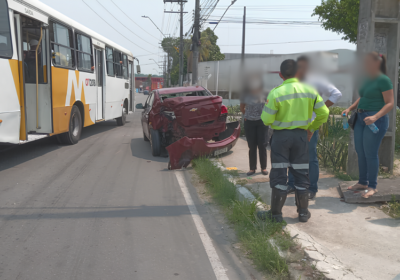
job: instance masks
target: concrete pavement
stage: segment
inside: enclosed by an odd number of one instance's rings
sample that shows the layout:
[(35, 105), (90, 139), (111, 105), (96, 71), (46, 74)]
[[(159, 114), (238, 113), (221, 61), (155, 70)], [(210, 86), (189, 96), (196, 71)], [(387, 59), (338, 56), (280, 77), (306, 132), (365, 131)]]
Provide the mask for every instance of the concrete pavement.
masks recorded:
[[(35, 279), (83, 279), (87, 280), (116, 279), (216, 279), (214, 271), (176, 178), (175, 172), (167, 171), (167, 158), (156, 158), (151, 155), (149, 143), (143, 141), (140, 120), (140, 111), (128, 116), (128, 123), (122, 127), (117, 127), (114, 121), (108, 121), (83, 129), (81, 142), (73, 146), (62, 146), (57, 144), (54, 138), (48, 138), (16, 147), (0, 154), (0, 279), (30, 280)], [(194, 189), (186, 179), (189, 192), (229, 279), (258, 279), (235, 254), (218, 221), (208, 212), (208, 208), (200, 202)], [(146, 97), (139, 95), (138, 102), (144, 102)]]
[[(310, 201), (309, 207), (312, 217), (307, 223), (299, 223), (293, 194), (288, 197), (283, 212), (284, 218), (288, 224), (289, 231), (303, 246), (311, 258), (315, 259), (319, 270), (326, 272), (328, 277), (335, 279), (391, 280), (400, 276), (400, 220), (393, 219), (377, 208), (380, 206), (376, 204), (366, 205), (343, 203), (336, 189), (340, 181), (335, 178), (330, 178), (325, 174), (320, 174), (319, 191), (315, 200)], [(247, 143), (241, 138), (237, 143), (232, 152), (221, 159), (227, 167), (248, 168), (247, 158), (244, 157), (247, 150)], [(247, 185), (248, 189), (259, 195), (265, 203), (270, 204), (271, 190), (268, 182), (259, 182)], [(346, 271), (352, 272), (346, 275)]]

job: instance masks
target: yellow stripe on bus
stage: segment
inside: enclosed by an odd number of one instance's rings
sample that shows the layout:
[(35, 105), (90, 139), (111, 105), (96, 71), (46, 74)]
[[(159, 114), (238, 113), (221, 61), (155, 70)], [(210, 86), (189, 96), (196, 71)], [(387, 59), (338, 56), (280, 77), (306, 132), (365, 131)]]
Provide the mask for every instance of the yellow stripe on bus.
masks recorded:
[(52, 90), (53, 112), (53, 126), (54, 134), (57, 134), (69, 131), (69, 125), (71, 109), (71, 106), (65, 106), (66, 102), (67, 91), (68, 85), (68, 69), (64, 69), (55, 67), (51, 67), (52, 73)]
[(16, 90), (20, 106), (21, 119), (20, 122), (20, 140), (26, 140), (26, 133), (25, 112), (25, 106), (23, 90), (23, 78), (22, 61), (14, 60), (9, 60), (10, 67), (13, 77)]

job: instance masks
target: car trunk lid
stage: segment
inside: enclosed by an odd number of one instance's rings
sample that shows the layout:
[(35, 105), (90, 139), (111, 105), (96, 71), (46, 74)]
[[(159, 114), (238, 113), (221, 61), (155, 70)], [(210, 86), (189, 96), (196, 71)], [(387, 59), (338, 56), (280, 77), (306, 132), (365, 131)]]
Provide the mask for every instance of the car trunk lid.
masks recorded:
[(170, 110), (174, 111), (177, 120), (181, 125), (186, 127), (205, 123), (210, 122), (217, 120), (221, 113), (222, 98), (219, 96), (187, 96), (183, 97), (179, 97), (169, 98), (164, 100), (163, 105)]

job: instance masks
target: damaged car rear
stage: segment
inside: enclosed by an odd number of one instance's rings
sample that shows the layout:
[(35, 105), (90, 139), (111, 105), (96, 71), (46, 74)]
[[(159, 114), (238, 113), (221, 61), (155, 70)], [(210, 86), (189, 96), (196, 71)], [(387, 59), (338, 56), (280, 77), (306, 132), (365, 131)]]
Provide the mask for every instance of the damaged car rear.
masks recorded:
[(188, 166), (192, 159), (201, 156), (216, 156), (224, 153), (230, 150), (235, 145), (240, 134), (240, 127), (239, 122), (227, 123), (227, 108), (222, 103), (222, 97), (212, 95), (209, 91), (202, 87), (198, 86), (192, 87), (182, 87), (159, 89), (151, 92), (144, 105), (140, 103), (136, 105), (136, 109), (144, 109), (142, 113), (142, 120), (143, 136), (145, 141), (150, 141), (153, 156), (160, 156), (165, 147), (168, 152), (170, 159), (168, 169), (178, 169)]

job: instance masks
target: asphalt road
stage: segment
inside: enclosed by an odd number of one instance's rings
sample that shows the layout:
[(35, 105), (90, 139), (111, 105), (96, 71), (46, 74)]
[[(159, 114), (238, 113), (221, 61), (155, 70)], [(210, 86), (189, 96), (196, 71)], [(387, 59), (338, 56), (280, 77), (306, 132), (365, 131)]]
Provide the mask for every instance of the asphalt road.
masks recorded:
[[(60, 146), (53, 137), (22, 145), (0, 153), (0, 279), (36, 280), (55, 279), (113, 280), (128, 279), (217, 279), (210, 261), (178, 182), (175, 171), (167, 171), (168, 158), (156, 158), (151, 155), (149, 143), (143, 141), (140, 119), (140, 111), (128, 116), (128, 123), (122, 127), (117, 127), (115, 121), (108, 121), (83, 129), (81, 142), (73, 146)], [(200, 202), (187, 174), (183, 172), (191, 196), (229, 279), (253, 279), (249, 271), (235, 254), (219, 223)], [(145, 96), (139, 95), (138, 102), (144, 101)]]

